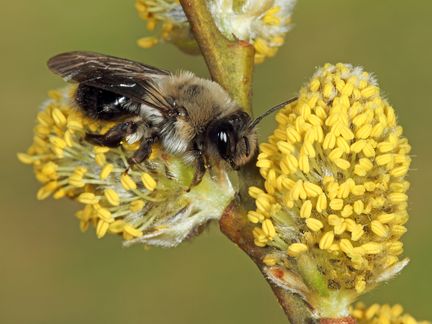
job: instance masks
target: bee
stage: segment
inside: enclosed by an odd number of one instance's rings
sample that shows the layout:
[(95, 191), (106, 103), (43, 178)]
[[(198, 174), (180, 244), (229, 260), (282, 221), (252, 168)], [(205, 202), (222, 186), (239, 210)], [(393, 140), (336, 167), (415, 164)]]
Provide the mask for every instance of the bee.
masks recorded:
[(199, 184), (208, 168), (215, 163), (223, 160), (236, 170), (251, 160), (257, 149), (257, 141), (256, 126), (263, 117), (293, 101), (295, 98), (274, 107), (254, 120), (235, 103), (224, 89), (216, 82), (200, 78), (189, 72), (173, 73), (147, 65), (129, 60), (96, 53), (76, 51), (63, 53), (52, 57), (47, 63), (50, 70), (69, 81), (78, 83), (74, 100), (78, 108), (87, 116), (95, 120), (112, 121), (117, 123), (104, 134), (87, 133), (85, 139), (94, 145), (116, 147), (125, 141), (130, 144), (140, 141), (139, 149), (127, 160), (130, 165), (142, 163), (150, 156), (153, 144), (159, 143), (164, 151), (181, 157), (185, 162), (196, 166), (191, 186)]

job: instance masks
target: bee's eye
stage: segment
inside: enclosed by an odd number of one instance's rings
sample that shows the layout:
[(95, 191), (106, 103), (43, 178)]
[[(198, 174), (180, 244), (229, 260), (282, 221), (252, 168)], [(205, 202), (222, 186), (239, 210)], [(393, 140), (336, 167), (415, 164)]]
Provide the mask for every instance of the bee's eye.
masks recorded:
[(223, 159), (228, 159), (230, 154), (229, 155), (230, 149), (230, 140), (227, 132), (225, 131), (219, 131), (217, 134), (217, 146), (219, 153)]

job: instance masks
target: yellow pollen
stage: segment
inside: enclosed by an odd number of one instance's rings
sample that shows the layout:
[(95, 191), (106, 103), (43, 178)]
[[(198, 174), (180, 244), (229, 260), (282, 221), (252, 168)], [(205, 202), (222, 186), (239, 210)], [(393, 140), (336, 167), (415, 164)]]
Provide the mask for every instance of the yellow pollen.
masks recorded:
[(97, 224), (96, 231), (97, 236), (99, 239), (105, 236), (107, 232), (109, 227), (109, 223), (102, 220), (102, 219), (100, 220), (99, 220)]
[(257, 187), (252, 186), (251, 188), (250, 186), (248, 192), (251, 197), (255, 199), (259, 196), (258, 195), (263, 193), (263, 190)]
[(257, 163), (257, 166), (261, 168), (268, 168), (272, 167), (272, 162), (270, 160), (264, 159), (259, 159)]
[(109, 231), (114, 234), (122, 233), (126, 224), (123, 220), (117, 220), (109, 224)]
[(269, 199), (265, 196), (261, 195), (256, 199), (256, 204), (258, 211), (260, 211), (264, 213), (269, 213), (271, 209), (271, 203)]
[(322, 188), (319, 186), (313, 183), (307, 181), (307, 182), (304, 183), (304, 189), (309, 197), (316, 197), (322, 194)]
[(58, 183), (55, 181), (51, 181), (39, 189), (37, 193), (37, 199), (39, 200), (43, 200), (49, 197), (58, 187)]
[(321, 193), (318, 198), (317, 200), (316, 209), (319, 213), (322, 213), (325, 209), (326, 211), (327, 205), (327, 198), (325, 194), (323, 193)]
[(363, 226), (359, 224), (355, 226), (354, 226), (351, 231), (351, 240), (353, 241), (357, 241), (363, 236), (364, 232)]
[(262, 222), (262, 229), (265, 234), (269, 239), (273, 239), (275, 237), (276, 233), (275, 229), (271, 220), (267, 219)]
[(316, 232), (323, 228), (324, 225), (323, 224), (320, 220), (313, 218), (307, 218), (306, 221), (305, 221), (308, 228), (313, 231)]
[(331, 231), (329, 231), (324, 234), (319, 242), (319, 248), (323, 250), (329, 249), (333, 242), (334, 238), (334, 233)]
[(302, 205), (300, 211), (300, 217), (305, 218), (309, 218), (311, 216), (312, 206), (312, 202), (310, 200), (306, 200)]
[(58, 165), (51, 161), (47, 162), (42, 168), (42, 173), (47, 176), (51, 178), (55, 178), (56, 177), (56, 173), (58, 168)]
[(69, 177), (68, 182), (71, 186), (73, 186), (77, 188), (81, 188), (85, 186), (85, 183), (83, 179), (83, 175), (77, 174), (73, 174)]
[(95, 194), (88, 192), (86, 192), (81, 194), (77, 197), (77, 201), (83, 204), (85, 204), (89, 205), (98, 203), (99, 199), (99, 198), (94, 195)]
[(126, 236), (127, 240), (128, 238), (131, 239), (136, 237), (140, 237), (143, 235), (142, 231), (139, 230), (135, 228), (128, 224), (127, 224), (124, 226), (123, 233), (127, 235)]
[(17, 156), (20, 162), (24, 163), (25, 164), (33, 164), (34, 160), (31, 155), (23, 153), (18, 153)]
[(366, 283), (365, 279), (361, 276), (360, 276), (356, 278), (355, 283), (355, 288), (356, 292), (360, 294), (364, 291), (366, 287)]
[(343, 206), (343, 199), (340, 199), (336, 198), (331, 200), (329, 205), (331, 209), (335, 210), (337, 211), (342, 210)]
[(362, 245), (361, 247), (365, 252), (367, 254), (377, 254), (381, 252), (382, 250), (382, 245), (378, 243), (374, 242), (370, 242)]
[(53, 195), (53, 198), (56, 199), (60, 199), (66, 196), (67, 193), (66, 190), (62, 189), (57, 190)]
[(358, 215), (362, 214), (362, 213), (364, 209), (364, 205), (363, 201), (359, 200), (355, 201), (353, 206), (354, 210), (354, 212)]
[(100, 207), (99, 205), (95, 205), (95, 207), (96, 213), (99, 218), (105, 222), (110, 223), (111, 223), (114, 221), (110, 212), (108, 209)]
[(341, 216), (344, 217), (348, 217), (352, 215), (353, 211), (353, 207), (350, 205), (345, 205), (342, 211), (341, 212)]
[(101, 171), (99, 177), (103, 180), (107, 178), (112, 172), (114, 168), (113, 164), (106, 164)]
[(273, 266), (277, 264), (278, 259), (272, 255), (266, 255), (263, 259), (263, 263), (268, 266)]
[(350, 166), (350, 162), (344, 159), (340, 158), (338, 159), (337, 159), (333, 162), (337, 165), (336, 166), (343, 170), (347, 170)]
[(153, 37), (144, 37), (139, 39), (138, 39), (137, 43), (139, 47), (144, 48), (149, 48), (153, 47), (159, 43), (159, 41), (157, 38)]
[(347, 255), (349, 256), (353, 254), (354, 253), (354, 249), (352, 243), (347, 239), (341, 239), (339, 245), (340, 245), (340, 249)]
[(57, 126), (62, 127), (66, 125), (67, 120), (63, 113), (57, 108), (54, 108), (52, 112), (52, 117), (54, 121)]
[(144, 208), (145, 204), (145, 202), (143, 200), (139, 199), (140, 200), (135, 200), (130, 203), (130, 205), (129, 209), (133, 212), (139, 212)]
[(109, 203), (113, 206), (118, 206), (120, 203), (120, 199), (118, 194), (112, 189), (106, 189), (104, 192), (105, 197)]
[(298, 180), (291, 191), (291, 196), (293, 200), (306, 199), (307, 197), (306, 191), (305, 190), (303, 186), (303, 182), (302, 180)]
[(292, 243), (288, 248), (288, 252), (287, 250), (288, 255), (292, 257), (296, 257), (305, 252), (308, 251), (308, 246), (302, 243)]
[(55, 147), (59, 149), (63, 149), (67, 146), (65, 141), (59, 137), (53, 136), (51, 138), (50, 136), (50, 141)]
[(373, 233), (380, 237), (386, 237), (388, 234), (388, 229), (380, 222), (375, 220), (373, 221), (372, 221), (370, 226)]
[(136, 183), (133, 180), (130, 176), (126, 174), (122, 174), (120, 178), (120, 181), (124, 189), (129, 191), (130, 190), (135, 190), (137, 187)]
[(144, 186), (147, 190), (152, 191), (156, 188), (157, 183), (156, 182), (151, 175), (145, 172), (143, 174), (142, 172), (141, 179)]
[[(300, 245), (302, 253), (310, 254), (325, 276), (331, 278), (343, 289), (353, 290), (354, 296), (363, 293), (375, 284), (373, 280), (386, 268), (398, 262), (404, 248), (400, 240), (406, 230), (405, 224), (408, 220), (407, 205), (409, 183), (404, 178), (409, 170), (411, 159), (409, 155), (411, 148), (398, 125), (394, 110), (382, 96), (375, 80), (360, 68), (345, 64), (326, 64), (317, 71), (309, 82), (300, 90), (297, 101), (281, 109), (276, 115), (277, 127), (266, 143), (259, 144), (260, 151), (257, 166), (265, 181), (264, 187), (251, 187), (249, 192), (256, 204), (256, 209), (248, 213), (249, 221), (258, 225), (254, 231), (254, 242), (259, 246), (266, 246), (271, 251), (276, 250), (280, 265), (285, 263), (292, 269), (296, 268), (296, 261), (285, 261), (283, 255), (298, 256)], [(272, 241), (259, 224), (268, 221), (275, 225), (275, 237)], [(261, 52), (267, 52), (268, 43), (257, 44)], [(272, 213), (272, 206), (277, 204), (283, 207), (276, 213)], [(327, 262), (326, 257), (331, 257), (333, 262)], [(288, 227), (293, 233), (288, 234)]]
[(96, 153), (95, 160), (96, 164), (100, 166), (104, 166), (105, 162), (106, 164), (106, 159), (105, 154), (101, 153), (97, 154)]
[(408, 196), (404, 193), (392, 193), (388, 195), (388, 199), (393, 203), (399, 203), (407, 201)]

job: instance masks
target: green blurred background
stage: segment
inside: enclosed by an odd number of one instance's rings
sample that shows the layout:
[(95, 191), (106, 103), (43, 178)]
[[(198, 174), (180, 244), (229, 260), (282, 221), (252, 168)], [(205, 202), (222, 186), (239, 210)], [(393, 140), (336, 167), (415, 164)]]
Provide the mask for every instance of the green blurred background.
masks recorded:
[[(73, 215), (78, 206), (68, 201), (37, 201), (35, 197), (38, 186), (30, 167), (18, 163), (15, 152), (23, 151), (30, 145), (35, 115), (48, 89), (62, 86), (63, 82), (48, 71), (45, 65), (47, 58), (58, 52), (77, 49), (90, 50), (126, 57), (169, 69), (189, 69), (203, 76), (208, 76), (202, 58), (185, 56), (168, 44), (147, 50), (139, 49), (135, 41), (146, 34), (145, 24), (137, 18), (133, 1), (97, 0), (80, 0), (70, 1), (38, 0), (0, 1), (0, 87), (2, 162), (0, 180), (1, 217), (0, 268), (0, 323), (286, 323), (284, 316), (271, 292), (253, 264), (214, 227), (192, 242), (172, 250), (154, 249), (147, 251), (140, 247), (123, 248), (118, 238), (110, 237), (98, 240), (92, 230), (82, 235)], [(413, 261), (399, 277), (366, 296), (367, 301), (402, 303), (408, 311), (420, 319), (431, 319), (432, 265), (432, 219), (429, 214), (432, 177), (431, 125), (432, 111), (430, 107), (432, 64), (432, 1), (365, 0), (361, 1), (328, 0), (324, 1), (300, 1), (294, 13), (295, 29), (286, 37), (286, 44), (276, 57), (257, 67), (255, 76), (254, 103), (257, 112), (292, 96), (311, 75), (315, 67), (327, 62), (350, 62), (364, 67), (378, 76), (382, 89), (398, 112), (400, 121), (413, 147), (414, 160), (411, 173), (410, 208), (411, 218), (405, 240), (406, 254)], [(273, 122), (269, 118), (260, 129), (262, 137), (270, 132)]]

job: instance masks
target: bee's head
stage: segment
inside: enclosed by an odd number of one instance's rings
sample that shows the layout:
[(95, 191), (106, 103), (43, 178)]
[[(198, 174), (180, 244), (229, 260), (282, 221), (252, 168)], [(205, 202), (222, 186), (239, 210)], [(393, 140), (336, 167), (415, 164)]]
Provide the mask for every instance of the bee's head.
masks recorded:
[(257, 142), (256, 127), (263, 118), (276, 111), (297, 100), (297, 98), (295, 97), (273, 107), (268, 110), (254, 120), (245, 112), (239, 111), (212, 122), (209, 127), (209, 137), (214, 151), (216, 149), (221, 158), (228, 162), (235, 170), (249, 162), (254, 155), (257, 148)]
[(227, 116), (221, 119), (216, 120), (209, 126), (209, 137), (214, 150), (216, 150), (221, 158), (230, 164), (232, 168), (237, 169), (247, 163), (253, 156), (256, 150), (257, 144), (257, 139), (256, 132), (254, 127), (250, 128), (251, 122), (251, 117), (246, 113), (240, 111)]

